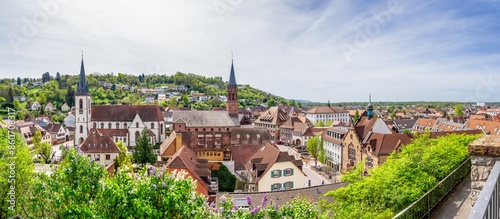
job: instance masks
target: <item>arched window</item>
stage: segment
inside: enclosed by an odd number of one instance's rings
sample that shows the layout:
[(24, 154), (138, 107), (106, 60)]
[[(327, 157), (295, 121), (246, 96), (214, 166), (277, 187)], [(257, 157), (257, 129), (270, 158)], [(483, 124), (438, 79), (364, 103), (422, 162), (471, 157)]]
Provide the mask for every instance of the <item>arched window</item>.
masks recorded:
[(101, 125), (101, 129), (104, 129), (104, 123), (101, 122), (100, 127)]
[(140, 134), (140, 132), (138, 131), (136, 131), (135, 136), (135, 141), (137, 142), (139, 138)]
[(118, 142), (118, 137), (115, 137), (115, 142)]
[(82, 136), (79, 140), (79, 144), (83, 144), (84, 138)]
[(79, 99), (79, 107), (80, 109), (83, 108), (83, 99)]
[(139, 128), (139, 124), (140, 123), (136, 122), (136, 128)]
[(154, 123), (151, 123), (151, 129), (154, 129)]
[(84, 126), (80, 125), (80, 133), (83, 133), (83, 127)]
[(116, 129), (119, 129), (119, 123), (117, 121), (116, 125)]
[(108, 123), (108, 129), (111, 129), (112, 127), (111, 123)]
[(124, 123), (124, 128), (128, 128), (127, 125), (127, 123)]
[(161, 123), (159, 126), (160, 130), (160, 134), (164, 133), (163, 132), (163, 126)]

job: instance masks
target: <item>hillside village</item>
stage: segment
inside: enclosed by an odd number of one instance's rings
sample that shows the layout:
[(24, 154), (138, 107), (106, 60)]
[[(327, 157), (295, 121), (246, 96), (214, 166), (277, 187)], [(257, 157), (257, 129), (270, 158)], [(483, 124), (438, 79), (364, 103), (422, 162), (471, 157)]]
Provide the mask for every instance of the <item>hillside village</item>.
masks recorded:
[[(183, 85), (168, 85), (152, 88), (99, 81), (92, 90), (82, 61), (75, 91), (70, 85), (64, 102), (49, 102), (41, 95), (28, 92), (33, 87), (43, 87), (39, 91), (57, 88), (62, 81), (52, 80), (42, 83), (38, 80), (11, 84), (3, 105), (16, 107), (15, 129), (24, 137), (27, 146), (38, 153), (37, 168), (45, 168), (44, 163), (63, 163), (63, 157), (58, 155), (65, 145), (71, 145), (84, 156), (102, 164), (111, 176), (130, 167), (138, 168), (139, 162), (147, 163), (147, 167), (167, 167), (169, 172), (185, 170), (197, 183), (196, 192), (214, 202), (225, 192), (230, 192), (235, 198), (238, 207), (248, 207), (240, 193), (250, 197), (260, 198), (263, 193), (278, 198), (282, 191), (289, 191), (288, 196), (299, 195), (317, 200), (321, 196), (311, 191), (330, 191), (347, 185), (339, 180), (342, 175), (356, 169), (359, 164), (363, 164), (363, 176), (369, 176), (372, 170), (384, 164), (391, 154), (400, 152), (404, 145), (409, 144), (420, 134), (430, 133), (429, 138), (433, 139), (453, 133), (471, 135), (481, 134), (496, 135), (500, 133), (500, 108), (489, 107), (482, 103), (465, 106), (460, 105), (439, 107), (407, 106), (373, 106), (370, 94), (367, 106), (337, 106), (330, 104), (308, 107), (267, 94), (263, 99), (269, 97), (263, 104), (260, 99), (240, 99), (240, 90), (250, 87), (236, 84), (236, 73), (232, 62), (228, 81), (210, 84), (206, 94)], [(121, 102), (105, 104), (99, 97), (104, 89), (108, 97), (121, 93), (123, 98)], [(10, 96), (13, 86), (17, 92), (27, 92), (27, 96)], [(147, 160), (139, 161), (134, 157), (146, 152)], [(220, 170), (227, 170), (226, 175), (215, 177)], [(126, 98), (135, 99), (134, 105), (124, 102)], [(126, 166), (121, 159), (129, 160), (132, 165)], [(224, 183), (232, 177), (229, 189)], [(284, 205), (286, 199), (277, 203)], [(225, 85), (227, 90), (220, 91)]]

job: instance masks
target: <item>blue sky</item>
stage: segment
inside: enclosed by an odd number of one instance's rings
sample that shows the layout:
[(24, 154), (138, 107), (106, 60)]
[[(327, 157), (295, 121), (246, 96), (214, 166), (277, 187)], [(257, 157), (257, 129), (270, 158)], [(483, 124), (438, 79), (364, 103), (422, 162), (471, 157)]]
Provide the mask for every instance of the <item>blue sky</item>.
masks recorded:
[(284, 97), (317, 101), (366, 101), (370, 92), (374, 101), (426, 100), (431, 101), (500, 101), (500, 0), (454, 1), (450, 0), (432, 1), (393, 0), (375, 1), (348, 0), (332, 1), (251, 1), (247, 0), (173, 1), (91, 1), (43, 0), (26, 2), (6, 0), (0, 10), (0, 77), (40, 77), (43, 72), (70, 74), (79, 74), (80, 50), (84, 49), (87, 72), (141, 74), (172, 74), (178, 71), (209, 76), (222, 76), (226, 81), (229, 76), (231, 54), (233, 50), (237, 81)]

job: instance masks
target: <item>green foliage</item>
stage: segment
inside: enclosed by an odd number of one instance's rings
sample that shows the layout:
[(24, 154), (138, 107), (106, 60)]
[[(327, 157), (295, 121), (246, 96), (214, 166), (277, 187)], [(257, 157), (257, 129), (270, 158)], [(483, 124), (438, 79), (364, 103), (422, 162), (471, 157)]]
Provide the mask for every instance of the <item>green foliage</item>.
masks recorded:
[(323, 140), (319, 134), (314, 137), (308, 140), (307, 143), (307, 150), (315, 159), (315, 161), (319, 159), (320, 158), (320, 154), (323, 149)]
[(313, 126), (320, 127), (329, 127), (333, 124), (333, 120), (328, 120), (325, 122), (324, 122), (320, 120), (320, 121), (316, 123), (312, 123), (315, 125)]
[(469, 157), (467, 150), (467, 145), (479, 136), (477, 135), (451, 135), (443, 136), (437, 139), (429, 139), (429, 133), (417, 135), (411, 144), (404, 145), (400, 153), (393, 152), (384, 164), (370, 171), (371, 176), (356, 179), (358, 168), (353, 171), (357, 173), (348, 173), (342, 179), (354, 182), (348, 186), (334, 191), (329, 191), (326, 195), (333, 197), (334, 201), (326, 207), (335, 213), (333, 218), (390, 218), (416, 200), (429, 190), (464, 161)]
[(359, 118), (360, 117), (359, 112), (360, 111), (356, 110), (354, 120), (354, 122), (357, 122)]
[(120, 153), (118, 157), (116, 158), (115, 163), (115, 169), (118, 170), (119, 168), (124, 171), (126, 172), (130, 172), (132, 169), (132, 163), (131, 158), (128, 154), (128, 150), (126, 146), (123, 145), (122, 141), (121, 141), (116, 144), (119, 149), (120, 149)]
[(290, 218), (299, 219), (322, 218), (329, 218), (325, 215), (321, 215), (315, 205), (308, 198), (296, 197), (291, 200), (282, 206), (279, 206), (271, 200), (268, 200), (265, 194), (263, 200), (252, 200), (247, 197), (247, 198), (251, 203), (248, 210), (239, 208), (235, 209), (234, 204), (234, 200), (230, 197), (223, 194), (219, 200), (216, 208), (210, 208), (205, 212), (203, 212), (203, 216), (210, 218), (215, 218), (219, 219), (226, 218), (260, 218), (273, 219)]
[(340, 180), (351, 183), (355, 183), (361, 181), (363, 178), (364, 167), (366, 162), (366, 158), (361, 162), (360, 162), (350, 171), (344, 174), (340, 179)]
[(406, 129), (402, 132), (405, 134), (409, 134), (412, 132), (408, 129)]
[(141, 133), (137, 141), (134, 149), (133, 156), (134, 163), (143, 164), (149, 163), (151, 164), (155, 164), (157, 160), (157, 156), (154, 152), (153, 147), (151, 143), (151, 139), (148, 132), (146, 128), (144, 128)]
[(42, 142), (40, 147), (39, 148), (35, 148), (36, 152), (41, 158), (41, 162), (46, 163), (50, 163), (53, 149), (52, 145), (46, 142)]
[(464, 115), (463, 110), (463, 108), (461, 104), (457, 104), (455, 107), (455, 112), (456, 116), (459, 116), (460, 117)]
[(276, 101), (273, 99), (269, 99), (271, 100), (267, 101), (267, 107), (269, 108), (275, 106), (276, 106)]
[(219, 162), (220, 167), (219, 170), (212, 170), (211, 172), (211, 176), (213, 177), (217, 177), (218, 179), (219, 187), (219, 191), (224, 192), (233, 192), (235, 188), (236, 180), (236, 176), (233, 175), (226, 166)]
[(20, 103), (18, 99), (14, 99), (13, 104), (15, 109), (20, 109)]
[(393, 111), (390, 115), (390, 116), (393, 120), (396, 116), (396, 113), (394, 112)]
[[(0, 129), (0, 198), (0, 218), (7, 218), (16, 215), (25, 215), (23, 213), (29, 198), (36, 193), (32, 193), (32, 185), (34, 182), (34, 167), (32, 157), (32, 155), (26, 145), (24, 139), (21, 134), (7, 131), (7, 129)], [(7, 193), (12, 193), (11, 186), (15, 187), (14, 191), (15, 195), (15, 207), (10, 209), (11, 204), (9, 201), (11, 196)], [(12, 174), (11, 170), (12, 166), (14, 169), (14, 173)]]

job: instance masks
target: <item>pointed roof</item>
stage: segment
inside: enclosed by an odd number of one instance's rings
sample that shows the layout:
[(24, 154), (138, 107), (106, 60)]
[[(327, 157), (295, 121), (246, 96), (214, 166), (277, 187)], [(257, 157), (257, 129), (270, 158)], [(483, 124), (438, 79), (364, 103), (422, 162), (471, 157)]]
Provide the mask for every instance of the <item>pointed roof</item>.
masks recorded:
[(232, 60), (231, 66), (231, 70), (230, 75), (229, 82), (228, 86), (234, 86), (236, 87), (237, 85), (235, 77), (233, 62)]
[(90, 95), (90, 94), (87, 81), (85, 75), (84, 65), (83, 60), (83, 56), (82, 58), (81, 67), (79, 81), (77, 85), (77, 90), (75, 95)]

